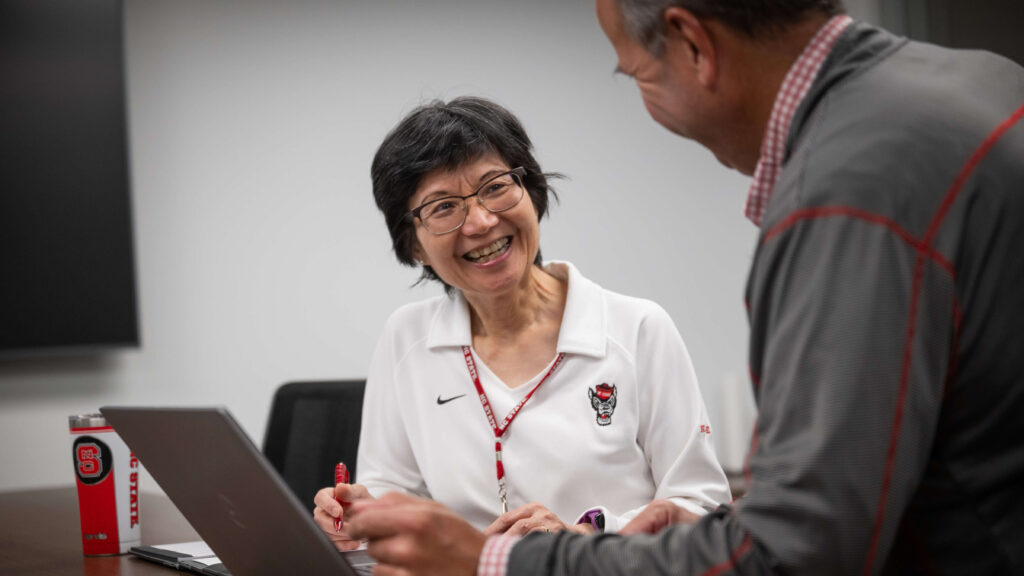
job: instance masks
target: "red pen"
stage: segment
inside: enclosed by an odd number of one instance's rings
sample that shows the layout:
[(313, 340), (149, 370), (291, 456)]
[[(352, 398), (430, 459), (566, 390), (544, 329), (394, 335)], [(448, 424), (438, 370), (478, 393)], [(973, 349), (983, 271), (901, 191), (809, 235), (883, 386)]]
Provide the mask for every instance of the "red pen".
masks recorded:
[[(335, 484), (349, 483), (349, 473), (346, 466), (343, 462), (339, 462), (336, 466), (335, 471)], [(340, 531), (342, 523), (342, 519), (340, 517), (335, 520), (335, 527), (336, 531)], [(349, 503), (338, 500), (338, 503), (345, 507), (349, 506)]]

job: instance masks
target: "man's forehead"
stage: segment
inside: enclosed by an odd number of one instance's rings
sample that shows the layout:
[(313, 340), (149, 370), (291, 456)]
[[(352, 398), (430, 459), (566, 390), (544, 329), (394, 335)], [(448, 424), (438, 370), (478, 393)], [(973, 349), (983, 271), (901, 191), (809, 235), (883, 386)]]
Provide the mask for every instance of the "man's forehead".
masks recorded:
[(625, 38), (625, 33), (624, 24), (619, 4), (619, 0), (596, 0), (596, 11), (598, 20), (606, 35), (614, 42), (620, 37)]
[(596, 8), (598, 20), (605, 34), (615, 49), (620, 60), (620, 66), (622, 57), (636, 56), (646, 51), (642, 45), (631, 38), (626, 31), (625, 25), (620, 6), (620, 0), (596, 0)]

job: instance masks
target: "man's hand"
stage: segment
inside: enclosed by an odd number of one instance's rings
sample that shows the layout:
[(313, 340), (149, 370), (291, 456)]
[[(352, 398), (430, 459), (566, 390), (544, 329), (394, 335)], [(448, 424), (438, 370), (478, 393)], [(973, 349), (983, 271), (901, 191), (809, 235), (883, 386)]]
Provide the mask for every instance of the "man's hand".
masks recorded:
[[(356, 548), (360, 545), (360, 541), (350, 536), (345, 520), (345, 510), (339, 502), (351, 503), (366, 500), (374, 500), (364, 486), (356, 484), (339, 484), (333, 487), (326, 487), (318, 491), (314, 498), (315, 508), (313, 512), (315, 521), (339, 550), (351, 550)], [(341, 530), (335, 529), (336, 520), (341, 520)]]
[(350, 534), (355, 538), (369, 539), (368, 551), (379, 563), (374, 570), (374, 575), (447, 576), (475, 576), (486, 536), (439, 503), (392, 492), (377, 500), (356, 501), (349, 510), (349, 519), (346, 523)]
[(534, 531), (547, 532), (554, 532), (568, 530), (584, 533), (592, 532), (593, 528), (589, 525), (578, 525), (583, 528), (569, 527), (553, 513), (541, 504), (534, 502), (503, 514), (484, 530), (484, 534), (488, 536), (501, 534), (521, 536)]
[(641, 512), (621, 529), (619, 533), (624, 535), (640, 533), (654, 534), (671, 525), (682, 523), (692, 523), (699, 520), (699, 516), (667, 500), (654, 500)]

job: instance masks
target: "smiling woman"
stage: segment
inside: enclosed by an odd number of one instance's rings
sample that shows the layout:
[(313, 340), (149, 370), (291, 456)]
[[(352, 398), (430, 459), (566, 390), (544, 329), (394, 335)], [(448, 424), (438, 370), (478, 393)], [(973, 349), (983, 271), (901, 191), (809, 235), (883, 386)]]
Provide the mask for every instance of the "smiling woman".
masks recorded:
[(359, 483), (325, 488), (317, 494), (314, 517), (342, 549), (352, 545), (345, 528), (335, 529), (335, 520), (344, 516), (341, 504), (397, 491), (436, 499), (489, 533), (565, 530), (616, 530), (655, 498), (666, 498), (699, 515), (730, 499), (726, 479), (714, 455), (707, 416), (686, 348), (667, 313), (654, 303), (612, 293), (587, 280), (570, 263), (541, 260), (539, 222), (548, 207), (549, 181), (531, 152), (532, 144), (516, 117), (501, 106), (483, 99), (467, 97), (424, 105), (411, 113), (383, 140), (371, 167), (375, 199), (386, 220), (398, 261), (422, 268), (422, 279), (443, 282), (447, 295), (402, 307), (390, 317), (372, 361), (367, 383), (358, 463)]
[[(538, 221), (547, 213), (550, 188), (547, 179), (561, 175), (543, 172), (531, 152), (532, 143), (518, 119), (504, 108), (481, 98), (463, 97), (447, 103), (438, 102), (420, 107), (407, 116), (385, 139), (376, 153), (371, 169), (375, 201), (384, 216), (392, 238), (394, 251), (400, 263), (411, 266), (421, 265), (415, 259), (417, 224), (423, 222), (419, 214), (409, 213), (422, 209), (423, 201), (444, 196), (457, 196), (463, 184), (451, 180), (457, 170), (485, 157), (491, 158), (490, 169), (519, 169), (517, 184), (528, 192)], [(422, 279), (442, 281), (449, 290), (451, 286), (436, 274), (430, 264), (422, 268)], [(542, 263), (539, 250), (533, 263)], [(476, 182), (468, 192), (472, 191), (483, 182)], [(446, 232), (436, 228), (438, 234)], [(463, 211), (469, 207), (464, 202)]]

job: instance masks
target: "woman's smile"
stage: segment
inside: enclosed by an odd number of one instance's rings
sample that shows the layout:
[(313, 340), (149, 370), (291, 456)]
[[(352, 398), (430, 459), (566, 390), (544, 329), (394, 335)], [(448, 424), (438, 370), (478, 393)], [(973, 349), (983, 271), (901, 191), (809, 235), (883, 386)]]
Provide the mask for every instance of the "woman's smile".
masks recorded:
[(508, 254), (512, 241), (512, 236), (507, 236), (497, 240), (490, 244), (480, 248), (471, 251), (461, 256), (465, 259), (476, 264), (481, 265), (490, 264), (503, 259)]

